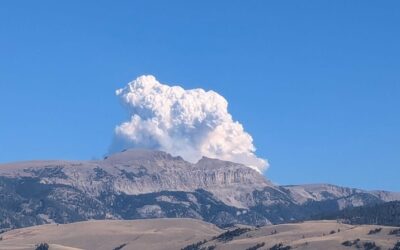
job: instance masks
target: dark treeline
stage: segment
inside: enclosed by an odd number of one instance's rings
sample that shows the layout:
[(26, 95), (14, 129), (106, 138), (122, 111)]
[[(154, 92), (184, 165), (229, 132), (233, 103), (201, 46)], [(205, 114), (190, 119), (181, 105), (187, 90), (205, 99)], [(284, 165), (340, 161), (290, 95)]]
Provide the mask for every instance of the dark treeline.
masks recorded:
[(370, 224), (377, 225), (396, 226), (400, 226), (400, 201), (392, 201), (394, 202), (389, 202), (372, 205), (351, 208), (345, 209), (336, 213), (331, 214), (318, 216), (319, 219), (337, 219), (341, 220), (345, 223), (354, 224)]

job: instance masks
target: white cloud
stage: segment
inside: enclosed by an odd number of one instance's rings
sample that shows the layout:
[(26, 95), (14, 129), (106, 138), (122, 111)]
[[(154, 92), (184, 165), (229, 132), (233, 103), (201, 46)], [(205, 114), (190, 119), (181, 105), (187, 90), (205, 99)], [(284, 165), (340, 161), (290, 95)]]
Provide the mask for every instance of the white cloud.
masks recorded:
[(176, 156), (178, 155), (191, 162), (196, 162), (203, 156), (241, 163), (261, 171), (268, 167), (267, 161), (256, 156), (252, 138), (243, 128), (239, 122), (233, 120), (228, 111), (228, 103), (225, 98), (213, 91), (205, 91), (201, 89), (186, 90), (178, 86), (168, 86), (157, 81), (154, 76), (142, 76), (131, 82), (127, 86), (116, 91), (117, 95), (128, 109), (130, 120), (124, 122), (116, 127), (114, 141), (110, 151), (115, 152), (127, 148), (148, 148), (162, 150)]

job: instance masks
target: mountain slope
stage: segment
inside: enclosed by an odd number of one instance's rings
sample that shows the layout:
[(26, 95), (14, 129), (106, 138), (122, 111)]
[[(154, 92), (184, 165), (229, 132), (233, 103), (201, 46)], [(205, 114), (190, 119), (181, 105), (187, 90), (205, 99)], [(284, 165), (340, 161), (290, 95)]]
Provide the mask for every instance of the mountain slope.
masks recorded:
[(47, 223), (65, 223), (93, 219), (128, 219), (178, 217), (195, 218), (221, 225), (236, 223), (259, 225), (282, 223), (309, 219), (320, 214), (328, 214), (349, 207), (370, 204), (375, 204), (398, 199), (400, 194), (380, 191), (371, 192), (328, 185), (276, 186), (256, 171), (243, 165), (214, 159), (204, 158), (195, 164), (184, 161), (181, 157), (174, 157), (164, 152), (145, 150), (127, 150), (98, 161), (36, 161), (4, 164), (0, 165), (0, 229), (15, 228)]
[(373, 203), (386, 202), (400, 200), (400, 193), (389, 192), (385, 191), (367, 191), (359, 189), (353, 188), (343, 187), (327, 184), (309, 184), (307, 185), (299, 185), (281, 186), (290, 191), (290, 196), (299, 204), (303, 204), (310, 201), (316, 201), (337, 200), (340, 209), (347, 208), (345, 207), (361, 206)]
[(192, 164), (179, 157), (174, 157), (161, 151), (139, 150), (129, 150), (113, 155), (101, 161), (75, 162), (59, 161), (27, 162), (12, 164), (0, 165), (0, 175), (6, 177), (16, 177), (39, 178), (42, 184), (65, 185), (81, 190), (92, 196), (98, 196), (105, 190), (111, 190), (117, 193), (132, 195), (144, 194), (163, 191), (194, 191), (198, 189), (203, 189), (211, 192), (219, 199), (228, 205), (239, 207), (248, 207), (252, 201), (247, 199), (246, 195), (254, 190), (273, 185), (257, 172), (240, 164), (212, 159), (203, 157), (198, 163)]

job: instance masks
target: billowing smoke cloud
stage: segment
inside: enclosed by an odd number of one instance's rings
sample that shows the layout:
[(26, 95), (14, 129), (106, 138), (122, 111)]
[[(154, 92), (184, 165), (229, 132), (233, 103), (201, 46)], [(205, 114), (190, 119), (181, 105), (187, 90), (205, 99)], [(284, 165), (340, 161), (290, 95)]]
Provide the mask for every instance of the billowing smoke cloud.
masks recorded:
[(201, 89), (186, 90), (178, 86), (170, 86), (162, 84), (152, 76), (142, 76), (131, 82), (125, 87), (116, 91), (117, 95), (128, 108), (130, 120), (116, 126), (114, 142), (111, 148), (113, 152), (128, 148), (147, 148), (161, 150), (176, 156), (181, 156), (188, 161), (196, 162), (203, 156), (240, 163), (261, 171), (268, 167), (267, 161), (256, 156), (252, 138), (243, 128), (239, 122), (233, 120), (228, 111), (228, 104), (224, 97), (213, 91), (205, 91)]

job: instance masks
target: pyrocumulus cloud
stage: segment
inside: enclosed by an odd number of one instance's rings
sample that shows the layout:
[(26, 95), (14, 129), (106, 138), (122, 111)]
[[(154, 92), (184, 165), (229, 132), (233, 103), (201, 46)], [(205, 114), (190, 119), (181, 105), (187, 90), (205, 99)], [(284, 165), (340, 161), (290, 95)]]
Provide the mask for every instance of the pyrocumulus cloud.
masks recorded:
[(139, 77), (123, 88), (117, 90), (116, 93), (128, 110), (130, 119), (116, 127), (114, 141), (111, 147), (111, 153), (128, 148), (147, 148), (161, 150), (176, 156), (180, 156), (191, 162), (196, 162), (203, 156), (245, 164), (261, 172), (268, 167), (267, 161), (256, 156), (252, 138), (238, 121), (234, 121), (228, 110), (228, 103), (225, 98), (213, 91), (206, 91), (202, 89), (196, 89), (186, 90), (178, 86), (170, 86), (159, 83), (153, 75)]

